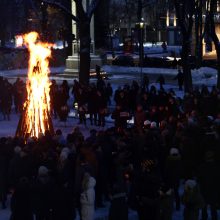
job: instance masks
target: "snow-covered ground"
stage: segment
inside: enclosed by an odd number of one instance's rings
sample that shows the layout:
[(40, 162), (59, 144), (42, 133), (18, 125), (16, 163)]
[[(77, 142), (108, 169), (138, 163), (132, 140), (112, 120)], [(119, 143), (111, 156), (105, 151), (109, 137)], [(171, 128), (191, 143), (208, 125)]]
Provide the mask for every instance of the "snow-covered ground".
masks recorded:
[[(102, 67), (103, 70), (112, 75), (113, 78), (121, 75), (123, 74), (124, 75), (135, 76), (139, 77), (141, 72), (143, 73), (141, 74), (147, 74), (151, 76), (157, 76), (161, 74), (165, 76), (166, 77), (173, 77), (177, 75), (178, 71), (177, 69), (165, 68), (149, 68), (143, 67), (142, 69), (139, 67), (128, 67), (116, 66), (106, 65)], [(192, 74), (193, 84), (196, 85), (204, 85), (202, 84), (209, 86), (216, 85), (217, 79), (217, 70), (213, 68), (207, 67), (201, 67), (200, 69), (196, 69), (192, 70)]]
[[(136, 80), (140, 80), (141, 75), (146, 74), (150, 77), (154, 78), (161, 74), (168, 78), (168, 79), (172, 79), (178, 73), (178, 69), (164, 68), (150, 68), (142, 67), (144, 68), (136, 67), (127, 67), (107, 65), (104, 65), (101, 70), (105, 71), (109, 76), (109, 82), (114, 81), (112, 82), (117, 83), (116, 81), (121, 79), (126, 81), (131, 80), (129, 81)], [(203, 85), (211, 86), (216, 85), (217, 79), (217, 69), (207, 67), (203, 67), (199, 69), (192, 70), (192, 77), (194, 85)], [(27, 69), (17, 69), (15, 70), (4, 70), (0, 71), (0, 76), (6, 77), (13, 82), (18, 76), (24, 78), (26, 78), (27, 73)], [(58, 81), (67, 80), (72, 82), (74, 77), (68, 77), (62, 74), (66, 67), (57, 67), (55, 68), (51, 68), (51, 73), (50, 78)], [(94, 79), (90, 80), (93, 81)], [(171, 83), (174, 84), (176, 83)]]
[[(127, 67), (107, 66), (103, 66), (103, 70), (112, 75), (110, 76), (108, 81), (112, 83), (113, 88), (116, 89), (120, 85), (125, 82), (130, 82), (135, 79), (138, 80), (140, 77), (140, 67)], [(104, 129), (107, 127), (112, 126), (113, 121), (109, 118), (107, 118), (107, 122), (105, 128), (92, 127), (90, 126), (86, 127), (83, 125), (77, 125), (78, 119), (74, 117), (69, 117), (66, 125), (58, 120), (53, 119), (55, 129), (61, 129), (65, 135), (72, 131), (74, 127), (79, 126), (85, 136), (88, 136), (91, 128), (100, 129)], [(217, 72), (215, 69), (203, 67), (198, 70), (193, 70), (192, 73), (193, 81), (194, 85), (200, 85), (205, 84), (211, 86), (216, 84), (216, 76)], [(5, 136), (14, 136), (17, 127), (19, 116), (14, 113), (12, 113), (10, 121), (4, 121), (0, 114), (0, 137)], [(151, 68), (143, 68), (141, 73), (152, 75), (164, 74), (165, 76), (174, 77), (177, 73), (177, 69)], [(22, 70), (0, 71), (0, 75), (6, 77), (10, 79), (14, 79), (18, 76), (24, 76), (27, 72), (26, 68)], [(61, 81), (65, 79), (69, 80), (72, 84), (72, 78), (59, 77), (59, 73), (63, 73), (64, 67), (59, 68), (51, 68), (52, 76), (51, 78)], [(107, 219), (109, 203), (106, 208), (98, 209), (97, 208), (95, 220), (102, 220)], [(167, 90), (171, 88), (175, 91), (177, 96), (182, 97), (183, 93), (178, 91), (177, 87), (176, 82), (174, 83), (165, 85), (165, 89)], [(9, 220), (10, 212), (9, 208), (3, 211), (0, 207), (0, 220)], [(173, 216), (173, 220), (179, 220), (183, 219), (182, 213), (183, 207), (180, 212), (175, 211)], [(132, 211), (129, 214), (129, 220), (138, 220), (136, 212)], [(73, 110), (69, 116), (74, 116)], [(152, 83), (155, 85), (158, 87), (158, 84)]]
[[(93, 128), (100, 130), (105, 129), (112, 126), (113, 122), (110, 117), (106, 119), (107, 121), (106, 125), (104, 128), (100, 127), (90, 126), (78, 125), (78, 118), (76, 118), (73, 111), (72, 110), (70, 116), (68, 119), (66, 124), (63, 123), (56, 119), (53, 119), (54, 127), (56, 129), (60, 128), (63, 132), (65, 136), (66, 135), (74, 129), (74, 127), (79, 126), (81, 130), (85, 136), (86, 138), (89, 134), (89, 131)], [(5, 121), (3, 120), (1, 114), (0, 117), (0, 137), (5, 136), (14, 136), (17, 126), (19, 118), (19, 116), (14, 113), (12, 113), (10, 121)], [(95, 219), (93, 220), (106, 220), (108, 215), (109, 205), (109, 203), (106, 203), (106, 207), (104, 208), (97, 209), (95, 213)], [(8, 208), (4, 210), (3, 211), (0, 207), (0, 220), (9, 220), (10, 214), (9, 203), (9, 199), (8, 201)], [(179, 211), (174, 211), (172, 220), (182, 220), (183, 218), (183, 206), (181, 206), (181, 210)], [(183, 96), (183, 92), (178, 91), (178, 89), (176, 85), (172, 85), (168, 84), (164, 86), (166, 90), (167, 90), (171, 88), (175, 91), (177, 96)], [(199, 76), (200, 74), (200, 81), (205, 76), (207, 70), (209, 74), (215, 74), (215, 71), (207, 69), (205, 69), (200, 71)], [(134, 211), (130, 210), (129, 213), (129, 220), (138, 220), (137, 213)], [(130, 80), (129, 76), (126, 76), (122, 74), (124, 81), (125, 79)], [(180, 190), (180, 194), (182, 194), (183, 190), (183, 185)], [(113, 85), (114, 90), (117, 86), (117, 84), (113, 84)], [(155, 87), (159, 87), (159, 85), (154, 83)], [(78, 216), (76, 220), (80, 220)]]

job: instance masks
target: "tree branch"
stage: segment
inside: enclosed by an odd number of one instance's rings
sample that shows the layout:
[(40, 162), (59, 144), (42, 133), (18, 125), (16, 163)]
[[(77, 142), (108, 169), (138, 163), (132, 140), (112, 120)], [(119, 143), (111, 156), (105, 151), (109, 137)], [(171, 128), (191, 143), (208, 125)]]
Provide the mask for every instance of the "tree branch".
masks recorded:
[(42, 2), (52, 6), (60, 9), (65, 13), (69, 15), (72, 19), (73, 20), (77, 22), (79, 22), (78, 16), (77, 18), (75, 15), (73, 15), (71, 11), (70, 11), (60, 3), (55, 1), (49, 0), (42, 0)]
[(179, 24), (181, 28), (182, 34), (185, 35), (187, 31), (186, 32), (186, 27), (184, 23), (185, 23), (185, 17), (183, 17), (183, 11), (181, 14), (180, 6), (181, 8), (180, 3), (178, 0), (174, 0), (175, 9), (177, 16)]
[(89, 18), (90, 20), (92, 16), (97, 7), (100, 2), (100, 0), (92, 0), (92, 1), (89, 7), (87, 14)]
[(88, 18), (87, 14), (83, 7), (82, 0), (74, 0), (74, 1), (76, 5), (77, 14), (80, 19), (80, 22), (82, 22), (82, 20), (87, 20)]
[(213, 41), (216, 46), (219, 46), (219, 39), (216, 33), (215, 26), (214, 16), (214, 12), (215, 2), (212, 0), (210, 2), (210, 3), (209, 20), (210, 18), (210, 34)]

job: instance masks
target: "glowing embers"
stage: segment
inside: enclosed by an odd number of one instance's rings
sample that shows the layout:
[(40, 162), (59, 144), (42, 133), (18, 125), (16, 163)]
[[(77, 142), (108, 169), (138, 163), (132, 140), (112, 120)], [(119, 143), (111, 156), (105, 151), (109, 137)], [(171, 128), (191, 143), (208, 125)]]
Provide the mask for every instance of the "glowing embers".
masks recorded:
[(51, 118), (50, 113), (50, 98), (49, 91), (50, 93), (49, 70), (49, 57), (51, 56), (51, 52), (50, 47), (53, 45), (51, 44), (38, 41), (38, 33), (32, 31), (31, 33), (24, 35), (24, 42), (28, 49), (30, 54), (29, 61), (28, 74), (28, 78), (26, 83), (27, 95), (26, 100), (24, 104), (23, 110), (18, 126), (16, 133), (16, 136), (20, 136), (25, 138), (32, 137), (39, 137), (40, 134), (46, 131), (53, 133), (53, 127)]

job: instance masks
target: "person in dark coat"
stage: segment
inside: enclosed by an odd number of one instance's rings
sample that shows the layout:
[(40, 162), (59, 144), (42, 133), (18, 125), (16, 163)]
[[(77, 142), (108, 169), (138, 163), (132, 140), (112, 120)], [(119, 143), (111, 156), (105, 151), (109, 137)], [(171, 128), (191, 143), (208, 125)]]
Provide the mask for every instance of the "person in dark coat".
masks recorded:
[[(76, 199), (76, 207), (78, 208), (80, 216), (81, 214), (81, 207), (80, 200), (80, 196), (83, 190), (82, 187), (83, 178), (85, 173), (88, 173), (92, 175), (90, 176), (94, 176), (94, 173), (91, 166), (87, 161), (84, 155), (83, 154), (79, 154), (79, 156), (76, 161), (75, 177), (74, 180), (74, 195)], [(81, 220), (81, 215), (80, 217)]]
[(163, 75), (161, 74), (160, 74), (156, 81), (156, 82), (160, 84), (160, 90), (164, 90), (163, 86), (165, 83), (165, 79)]
[(176, 58), (176, 56), (174, 56), (174, 58), (172, 62), (172, 66), (174, 70), (177, 66), (178, 62)]
[(159, 192), (160, 194), (160, 220), (170, 220), (172, 219), (173, 209), (173, 191), (172, 189), (168, 184), (164, 183), (161, 188)]
[(36, 216), (36, 220), (48, 220), (51, 218), (52, 214), (53, 203), (54, 199), (53, 200), (54, 192), (54, 182), (53, 182), (51, 177), (50, 177), (48, 168), (44, 166), (40, 166), (38, 170), (38, 176), (33, 181), (32, 186), (31, 184), (32, 198), (33, 208), (33, 212)]
[(57, 116), (59, 109), (59, 105), (57, 95), (59, 96), (58, 91), (59, 93), (58, 86), (55, 80), (52, 80), (52, 82), (50, 86), (50, 99), (51, 107), (51, 111), (55, 118), (57, 118)]
[(147, 91), (149, 90), (149, 85), (150, 81), (148, 75), (146, 74), (144, 74), (143, 81), (143, 89)]
[(161, 46), (163, 50), (163, 52), (167, 52), (167, 45), (165, 41), (164, 40)]
[(33, 216), (31, 198), (30, 186), (28, 178), (24, 177), (20, 179), (18, 184), (15, 188), (15, 190), (12, 196), (11, 201), (11, 215), (10, 220), (33, 220)]
[(90, 116), (90, 124), (93, 125), (97, 125), (97, 121), (98, 107), (98, 103), (97, 90), (95, 86), (93, 85), (91, 85), (88, 90), (88, 112)]
[(76, 213), (75, 214), (74, 187), (74, 174), (75, 176), (73, 164), (75, 163), (75, 159), (73, 155), (71, 157), (71, 153), (69, 149), (70, 148), (64, 148), (61, 152), (57, 169), (58, 173), (55, 190), (55, 195), (56, 195), (53, 202), (53, 220), (64, 220), (62, 219), (70, 220), (75, 219)]
[(139, 106), (138, 104), (136, 112), (135, 111), (134, 124), (138, 129), (142, 129), (144, 125), (144, 121), (146, 120), (146, 114), (143, 110), (143, 108), (140, 104)]
[(4, 80), (2, 93), (1, 96), (1, 101), (0, 99), (2, 111), (4, 119), (5, 120), (7, 119), (9, 122), (10, 118), (12, 102), (12, 85), (7, 81), (9, 80)]
[(116, 106), (119, 101), (120, 95), (121, 90), (122, 92), (122, 88), (119, 86), (115, 91), (114, 96), (114, 100), (116, 104)]
[(58, 91), (57, 92), (57, 98), (56, 96), (57, 101), (56, 101), (58, 104), (58, 115), (61, 121), (62, 121), (66, 122), (69, 110), (69, 108), (67, 102), (69, 97), (67, 90), (69, 91), (67, 87), (66, 89), (65, 83), (63, 83), (65, 84), (60, 86)]
[(126, 194), (123, 189), (120, 189), (119, 185), (115, 184), (113, 187), (112, 193), (110, 194), (111, 204), (109, 210), (109, 220), (114, 220), (118, 219), (123, 220), (128, 220), (128, 206), (126, 200)]
[(112, 113), (112, 114), (111, 118), (115, 120), (115, 127), (116, 129), (121, 128), (127, 128), (127, 121), (130, 117), (129, 112), (126, 112), (122, 111), (122, 110), (121, 106), (116, 106), (116, 108)]
[(182, 69), (178, 69), (178, 74), (174, 77), (175, 78), (173, 79), (178, 81), (179, 90), (182, 91), (183, 89), (184, 76), (182, 71), (180, 70)]
[(165, 169), (165, 174), (164, 174), (166, 182), (167, 182), (169, 186), (171, 186), (174, 191), (176, 206), (176, 210), (180, 210), (180, 198), (179, 191), (180, 181), (182, 170), (181, 161), (181, 157), (178, 149), (176, 148), (171, 148), (170, 151), (169, 155), (166, 160)]
[(182, 197), (182, 201), (184, 205), (184, 213), (183, 211), (184, 220), (198, 220), (199, 218), (199, 211), (204, 205), (204, 201), (201, 195), (198, 185), (196, 181), (192, 179), (188, 179), (185, 183), (183, 196)]
[(220, 192), (219, 188), (220, 184), (220, 180), (219, 167), (214, 158), (214, 154), (212, 151), (208, 151), (205, 155), (205, 161), (203, 162), (199, 168), (198, 175), (198, 181), (200, 186), (201, 192), (204, 198), (205, 202), (205, 206), (202, 211), (202, 220), (206, 220), (208, 219), (207, 206), (210, 205), (211, 214), (211, 218), (212, 220), (216, 220), (218, 219), (217, 214), (217, 205), (219, 201), (219, 192)]
[(63, 91), (63, 98), (67, 103), (67, 101), (69, 98), (69, 86), (67, 80), (63, 80), (62, 85), (61, 83), (61, 87)]
[(1, 138), (0, 141), (0, 201), (2, 204), (2, 208), (4, 209), (6, 208), (7, 194), (8, 180), (7, 175), (8, 171), (9, 157), (7, 151), (6, 145), (5, 143), (6, 139), (5, 138)]
[(23, 176), (30, 178), (33, 174), (33, 169), (32, 171), (33, 165), (33, 161), (32, 161), (30, 156), (26, 150), (27, 149), (22, 149), (18, 146), (14, 148), (15, 154), (9, 163), (8, 175), (10, 187), (12, 187), (12, 188), (17, 185), (20, 178), (25, 177)]
[(25, 94), (24, 96), (25, 85), (23, 81), (18, 77), (16, 80), (16, 81), (13, 85), (13, 95), (14, 99), (15, 111), (17, 113), (21, 112), (22, 108), (23, 101)]
[(128, 108), (128, 98), (125, 91), (123, 90), (121, 91), (120, 91), (117, 99), (116, 104), (117, 105), (121, 106), (122, 110), (127, 110)]
[(106, 92), (107, 97), (108, 105), (111, 105), (111, 98), (113, 94), (113, 90), (111, 84), (109, 83), (107, 83)]
[(85, 88), (84, 89), (80, 88), (79, 87), (78, 96), (78, 104), (79, 120), (79, 124), (80, 124), (84, 123), (86, 126), (86, 114), (88, 110), (87, 101), (87, 92)]
[(134, 180), (136, 186), (133, 187), (136, 189), (136, 195), (138, 203), (138, 209), (137, 207), (138, 215), (140, 220), (144, 220), (148, 219), (153, 220), (158, 220), (159, 218), (159, 191), (161, 183), (160, 178), (160, 177), (157, 172), (155, 166), (155, 161), (151, 159), (144, 159), (141, 164), (141, 169), (142, 169)]
[(106, 98), (103, 93), (102, 93), (99, 91), (97, 91), (97, 95), (98, 111), (98, 125), (104, 127), (105, 125), (105, 117), (107, 113), (107, 102)]

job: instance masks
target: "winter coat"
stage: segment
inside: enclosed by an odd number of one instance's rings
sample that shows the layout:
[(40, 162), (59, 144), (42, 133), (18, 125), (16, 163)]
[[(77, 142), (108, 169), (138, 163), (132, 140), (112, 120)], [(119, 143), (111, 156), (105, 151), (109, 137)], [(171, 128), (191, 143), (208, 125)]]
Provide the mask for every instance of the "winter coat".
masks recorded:
[(137, 111), (135, 114), (135, 119), (134, 117), (135, 121), (135, 126), (138, 128), (142, 128), (144, 125), (144, 121), (146, 120), (146, 116), (145, 112), (141, 110), (142, 111)]
[(136, 196), (138, 205), (137, 206), (137, 210), (140, 217), (140, 219), (144, 219), (158, 220), (159, 210), (159, 195), (160, 179), (158, 173), (155, 171), (145, 171), (143, 172), (142, 172), (137, 175), (137, 180), (135, 177), (134, 182), (134, 193), (136, 190)]
[(173, 209), (174, 195), (172, 190), (170, 189), (163, 191), (162, 193), (161, 191), (160, 200), (160, 220), (171, 220), (172, 218)]
[(66, 122), (67, 120), (68, 115), (69, 111), (69, 107), (66, 105), (62, 106), (60, 106), (60, 108), (58, 112), (60, 120), (61, 121)]
[(47, 175), (44, 176), (39, 176), (35, 179), (34, 179), (31, 187), (32, 193), (33, 210), (34, 212), (37, 216), (44, 216), (44, 217), (49, 215), (51, 210), (53, 206), (53, 201), (56, 199), (52, 198), (58, 196), (54, 194), (54, 183), (51, 178)]
[(98, 108), (99, 102), (98, 104), (97, 90), (95, 89), (91, 89), (93, 90), (89, 91), (88, 96), (88, 113), (93, 114), (98, 113)]
[(130, 118), (130, 116), (129, 112), (124, 112), (120, 110), (116, 109), (112, 112), (112, 114), (111, 118), (114, 119), (115, 119), (115, 128), (126, 128), (127, 126), (127, 120), (131, 119)]
[(16, 187), (11, 199), (11, 215), (10, 219), (13, 220), (33, 220), (33, 216), (31, 204), (30, 188), (28, 184), (29, 183), (19, 183), (17, 187)]
[(114, 220), (118, 219), (123, 220), (128, 220), (128, 207), (126, 201), (126, 194), (124, 193), (116, 193), (118, 194), (114, 194), (112, 197), (111, 205), (109, 211), (109, 220)]
[(90, 175), (86, 189), (82, 192), (80, 198), (81, 208), (81, 212), (82, 220), (93, 220), (94, 218), (95, 194), (95, 190), (94, 188), (96, 184), (96, 180), (92, 177)]
[(7, 178), (8, 164), (8, 160), (5, 154), (4, 155), (2, 151), (0, 151), (1, 155), (0, 153), (0, 195), (2, 195), (6, 193), (7, 191)]
[(184, 220), (198, 220), (199, 214), (199, 209), (204, 207), (204, 201), (200, 193), (198, 186), (194, 186), (193, 188), (189, 188), (185, 189), (182, 199), (184, 206)]
[(200, 185), (201, 192), (204, 198), (206, 203), (211, 204), (209, 205), (215, 204), (220, 201), (219, 197), (220, 189), (219, 191), (220, 181), (219, 167), (214, 161), (210, 161), (202, 164), (199, 169), (198, 176), (198, 181)]
[(168, 183), (171, 187), (178, 187), (180, 182), (180, 179), (182, 171), (181, 159), (180, 155), (169, 155), (167, 158), (165, 168), (165, 178)]

